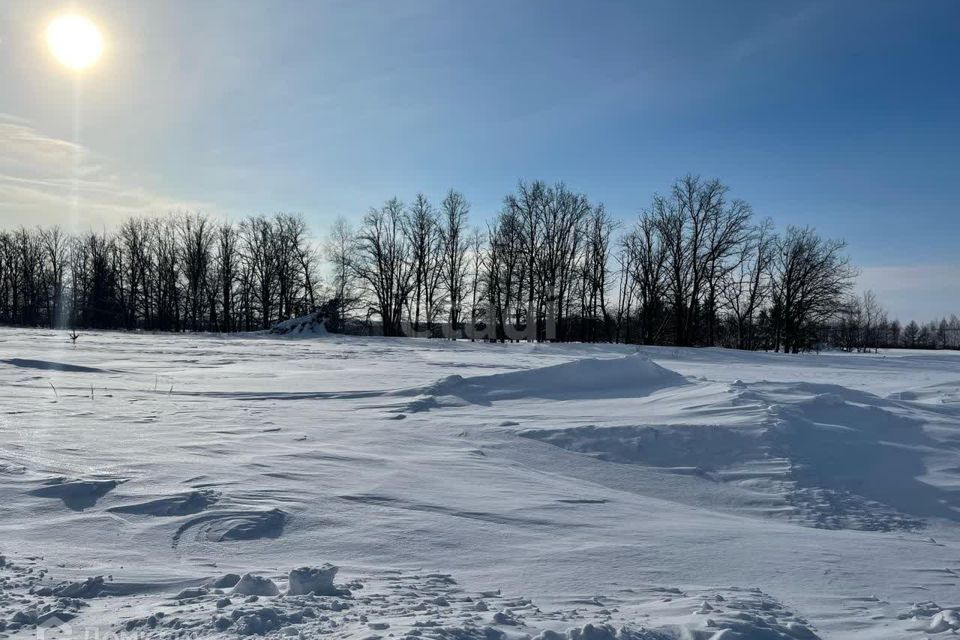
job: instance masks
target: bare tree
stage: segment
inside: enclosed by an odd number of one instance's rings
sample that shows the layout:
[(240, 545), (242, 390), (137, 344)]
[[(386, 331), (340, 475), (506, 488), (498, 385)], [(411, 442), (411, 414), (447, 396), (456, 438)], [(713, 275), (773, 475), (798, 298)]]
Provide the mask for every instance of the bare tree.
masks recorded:
[(880, 335), (879, 331), (881, 323), (885, 321), (885, 313), (876, 296), (870, 289), (863, 293), (861, 305), (863, 312), (863, 350), (873, 349), (875, 353), (879, 350)]
[(277, 279), (278, 317), (282, 319), (302, 315), (316, 308), (315, 285), (317, 280), (316, 271), (316, 255), (309, 243), (309, 233), (303, 215), (280, 213), (273, 217), (272, 241)]
[(584, 228), (586, 237), (583, 262), (583, 284), (581, 314), (587, 323), (582, 332), (585, 338), (596, 341), (598, 337), (596, 329), (598, 324), (603, 327), (603, 340), (613, 341), (614, 320), (608, 312), (606, 299), (609, 273), (609, 257), (611, 237), (616, 225), (612, 218), (608, 215), (603, 205), (599, 203), (590, 213)]
[(660, 219), (649, 213), (642, 215), (635, 230), (625, 240), (625, 249), (631, 253), (628, 261), (632, 269), (629, 275), (634, 282), (639, 304), (640, 340), (642, 344), (654, 344), (659, 342), (667, 320), (666, 309), (666, 300), (668, 289), (666, 274), (667, 266), (667, 249), (660, 233)]
[[(672, 312), (674, 319), (674, 341), (680, 345), (694, 344), (705, 338), (711, 344), (714, 338), (717, 291), (720, 279), (730, 267), (726, 262), (737, 250), (749, 233), (750, 208), (746, 203), (736, 200), (728, 204), (725, 198), (728, 189), (717, 180), (705, 181), (695, 176), (686, 176), (675, 183), (668, 197), (656, 196), (653, 205), (653, 215), (667, 259), (667, 281), (672, 300)], [(707, 330), (706, 336), (701, 335), (704, 323)]]
[(469, 205), (462, 194), (451, 189), (441, 204), (442, 222), (440, 227), (442, 255), (442, 281), (448, 293), (450, 335), (454, 337), (461, 319), (467, 266), (466, 262), (469, 243), (466, 234)]
[(406, 240), (409, 246), (413, 281), (412, 300), (408, 303), (414, 305), (410, 313), (415, 333), (420, 331), (421, 309), (426, 312), (428, 327), (432, 320), (434, 300), (439, 269), (440, 232), (436, 212), (427, 198), (422, 194), (417, 194), (404, 221), (403, 229)]
[(356, 237), (356, 259), (352, 261), (352, 267), (356, 275), (369, 289), (375, 299), (376, 311), (382, 320), (384, 336), (402, 336), (402, 313), (413, 288), (413, 268), (411, 258), (411, 248), (403, 232), (404, 217), (403, 204), (395, 197), (378, 209), (371, 209), (364, 218), (363, 224)]
[(525, 228), (517, 208), (508, 201), (493, 224), (488, 229), (488, 245), (484, 277), (487, 303), (486, 320), (493, 329), (492, 337), (502, 341), (506, 339), (506, 324), (519, 323), (519, 317), (511, 315), (512, 308), (521, 306), (523, 286), (525, 240), (524, 236)]
[[(546, 184), (540, 181), (536, 181), (529, 185), (521, 181), (518, 186), (517, 195), (509, 195), (505, 200), (506, 206), (511, 212), (512, 218), (511, 222), (520, 233), (521, 245), (526, 266), (518, 281), (518, 293), (522, 294), (525, 289), (527, 298), (526, 322), (536, 322), (537, 310), (540, 304), (536, 304), (540, 271), (538, 263), (542, 244), (542, 233), (541, 222), (546, 202)], [(520, 310), (517, 304), (518, 323)], [(501, 318), (500, 327), (504, 326)]]
[(41, 231), (41, 237), (47, 270), (45, 279), (48, 288), (47, 297), (48, 302), (47, 307), (48, 322), (50, 327), (61, 327), (66, 325), (66, 303), (65, 294), (67, 283), (67, 273), (69, 253), (69, 243), (66, 235), (58, 225), (49, 229)]
[(186, 284), (188, 323), (188, 329), (195, 331), (200, 329), (206, 298), (207, 279), (212, 258), (212, 248), (214, 240), (214, 225), (209, 218), (199, 213), (179, 215), (177, 222), (181, 257)]
[(768, 300), (770, 288), (769, 272), (774, 251), (776, 238), (773, 232), (773, 222), (768, 218), (764, 220), (755, 228), (747, 241), (740, 248), (741, 254), (737, 260), (734, 268), (726, 272), (721, 279), (721, 296), (732, 316), (737, 348), (744, 349), (756, 349), (756, 316)]
[(260, 315), (260, 327), (265, 329), (270, 327), (276, 315), (273, 309), (277, 306), (278, 288), (278, 257), (275, 251), (274, 235), (275, 231), (271, 220), (263, 216), (252, 216), (243, 221), (240, 225), (244, 259), (249, 268), (250, 278), (249, 285), (253, 291), (252, 300), (256, 301)]
[(356, 257), (353, 253), (357, 247), (353, 231), (346, 219), (339, 217), (333, 223), (325, 245), (325, 255), (332, 268), (331, 274), (334, 297), (329, 310), (332, 316), (329, 320), (334, 330), (342, 330), (346, 317), (354, 311), (360, 301), (360, 296), (356, 289), (356, 276), (353, 262)]
[(218, 228), (216, 236), (216, 251), (215, 262), (217, 267), (216, 280), (220, 291), (219, 300), (221, 307), (220, 321), (222, 330), (226, 332), (234, 331), (237, 326), (235, 303), (235, 288), (238, 280), (239, 260), (239, 235), (236, 228), (228, 224), (223, 224)]
[(615, 325), (616, 323), (615, 341), (619, 343), (622, 339), (629, 343), (631, 339), (631, 322), (633, 302), (636, 295), (636, 280), (632, 277), (636, 252), (633, 246), (637, 239), (632, 231), (626, 234), (620, 238), (615, 258), (618, 268), (617, 274), (618, 294)]
[(772, 264), (772, 287), (774, 303), (775, 329), (774, 345), (776, 349), (794, 353), (811, 348), (816, 325), (836, 316), (843, 299), (851, 287), (856, 273), (843, 252), (846, 246), (844, 242), (823, 239), (810, 228), (799, 228), (790, 226), (777, 244)]
[[(540, 303), (535, 318), (554, 321), (559, 339), (564, 340), (568, 337), (565, 322), (565, 311), (578, 257), (582, 248), (582, 237), (583, 225), (592, 208), (585, 195), (573, 193), (561, 183), (544, 191), (542, 204), (540, 208), (541, 218), (542, 239), (540, 260), (541, 282)], [(537, 332), (538, 340), (546, 338), (541, 325)]]
[(484, 237), (479, 229), (474, 229), (469, 237), (469, 246), (471, 266), (470, 274), (471, 282), (470, 331), (468, 335), (474, 341), (477, 327), (477, 315), (482, 279), (482, 272), (485, 264), (484, 253)]

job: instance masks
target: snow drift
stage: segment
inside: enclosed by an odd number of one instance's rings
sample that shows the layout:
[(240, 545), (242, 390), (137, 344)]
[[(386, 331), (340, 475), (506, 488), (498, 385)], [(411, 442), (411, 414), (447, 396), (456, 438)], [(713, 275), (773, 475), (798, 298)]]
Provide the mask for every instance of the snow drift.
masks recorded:
[[(731, 483), (776, 497), (783, 507), (777, 511), (796, 522), (818, 528), (881, 531), (918, 529), (930, 518), (960, 522), (960, 496), (955, 479), (934, 472), (932, 456), (943, 454), (943, 444), (927, 431), (928, 422), (904, 411), (897, 403), (869, 393), (834, 385), (799, 382), (779, 383), (745, 383), (738, 381), (731, 384), (729, 400), (716, 404), (697, 398), (695, 408), (707, 420), (688, 423), (566, 426), (519, 430), (518, 435), (608, 462), (656, 467), (703, 477), (705, 481)], [(746, 423), (714, 424), (728, 404), (747, 414), (752, 405), (762, 407), (764, 415)]]
[(309, 314), (286, 320), (276, 324), (270, 330), (270, 334), (280, 335), (303, 336), (325, 336), (328, 332), (326, 326), (326, 318), (321, 316), (319, 312), (314, 312)]
[[(664, 388), (686, 384), (686, 378), (655, 363), (644, 355), (638, 353), (624, 357), (609, 359), (582, 359), (540, 368), (465, 378), (459, 375), (449, 376), (419, 391), (430, 398), (455, 397), (472, 404), (488, 405), (495, 401), (533, 398), (557, 400), (640, 397)], [(428, 408), (429, 402), (412, 408)]]

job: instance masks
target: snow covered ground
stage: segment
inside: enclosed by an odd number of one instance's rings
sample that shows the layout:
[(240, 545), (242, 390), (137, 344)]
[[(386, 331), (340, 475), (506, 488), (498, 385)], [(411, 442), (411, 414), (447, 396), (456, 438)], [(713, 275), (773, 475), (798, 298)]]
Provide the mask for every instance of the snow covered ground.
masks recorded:
[(0, 340), (0, 635), (64, 637), (93, 629), (162, 638), (253, 635), (512, 640), (540, 635), (543, 640), (665, 639), (920, 638), (960, 629), (960, 354), (788, 355), (601, 345), (500, 345), (327, 336), (320, 332), (238, 337), (83, 333), (74, 347), (62, 331), (1, 330)]

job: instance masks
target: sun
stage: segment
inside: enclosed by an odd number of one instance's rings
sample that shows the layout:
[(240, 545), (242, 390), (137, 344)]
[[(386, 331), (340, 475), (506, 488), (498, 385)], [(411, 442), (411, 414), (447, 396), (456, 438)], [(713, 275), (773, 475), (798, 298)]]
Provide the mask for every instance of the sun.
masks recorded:
[(51, 22), (47, 29), (47, 41), (53, 55), (61, 63), (75, 70), (80, 70), (88, 68), (95, 64), (100, 57), (103, 49), (103, 43), (100, 31), (94, 23), (88, 19), (78, 15), (70, 14), (58, 17)]

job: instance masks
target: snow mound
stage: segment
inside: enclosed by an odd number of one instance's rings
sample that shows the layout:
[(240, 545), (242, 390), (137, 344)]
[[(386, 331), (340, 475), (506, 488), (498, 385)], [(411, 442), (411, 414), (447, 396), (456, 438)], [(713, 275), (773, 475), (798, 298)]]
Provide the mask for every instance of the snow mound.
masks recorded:
[(898, 615), (898, 619), (911, 621), (920, 624), (911, 628), (911, 630), (923, 633), (936, 634), (952, 631), (951, 636), (960, 630), (960, 611), (957, 607), (949, 608), (942, 608), (933, 602), (915, 603), (911, 608)]
[(814, 528), (872, 531), (915, 530), (931, 519), (960, 522), (960, 497), (952, 475), (933, 473), (928, 460), (929, 452), (939, 452), (943, 445), (925, 428), (927, 423), (885, 398), (835, 385), (780, 382), (737, 385), (737, 396), (729, 400), (696, 403), (696, 411), (708, 421), (718, 418), (730, 402), (743, 412), (761, 406), (764, 411), (758, 422), (618, 425), (596, 425), (526, 429), (517, 435), (611, 463), (634, 464), (703, 477), (704, 482), (726, 482), (771, 500), (771, 513)]
[(233, 589), (233, 593), (241, 595), (271, 596), (275, 596), (279, 594), (279, 590), (275, 583), (268, 578), (247, 573), (242, 576), (240, 580)]
[(334, 586), (333, 580), (337, 573), (339, 568), (330, 564), (326, 564), (321, 567), (303, 567), (291, 570), (288, 577), (288, 595), (304, 595), (312, 593), (319, 595), (340, 595), (341, 591)]
[(53, 478), (44, 482), (44, 486), (30, 491), (30, 495), (47, 498), (59, 498), (70, 510), (81, 511), (96, 505), (97, 501), (119, 485), (121, 481), (116, 479), (102, 480), (72, 480), (65, 478)]
[[(487, 405), (495, 401), (534, 398), (560, 400), (602, 398), (642, 397), (660, 389), (687, 384), (685, 377), (655, 363), (640, 353), (624, 357), (609, 359), (582, 359), (540, 368), (465, 378), (458, 375), (449, 376), (421, 390), (431, 398), (450, 396), (475, 404)], [(432, 403), (420, 401), (412, 410), (429, 408)]]
[(270, 334), (292, 336), (324, 336), (328, 334), (326, 326), (326, 318), (321, 316), (320, 312), (314, 312), (309, 314), (290, 319), (276, 324), (270, 330)]
[(186, 493), (133, 504), (112, 507), (107, 510), (114, 513), (122, 513), (134, 515), (147, 515), (157, 517), (171, 517), (195, 514), (205, 510), (217, 502), (219, 495), (213, 490), (197, 490)]

